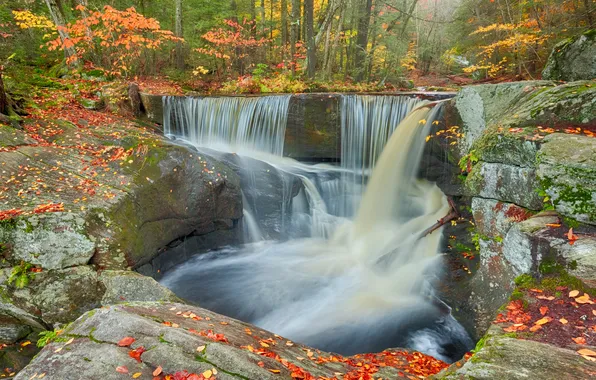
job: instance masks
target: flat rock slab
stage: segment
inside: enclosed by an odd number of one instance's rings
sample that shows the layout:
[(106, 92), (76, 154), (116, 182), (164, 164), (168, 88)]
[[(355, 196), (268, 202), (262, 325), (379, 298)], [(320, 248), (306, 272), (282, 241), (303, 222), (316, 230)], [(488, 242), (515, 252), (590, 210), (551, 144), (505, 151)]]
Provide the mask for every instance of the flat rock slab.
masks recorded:
[[(393, 378), (434, 373), (446, 367), (445, 363), (418, 353), (390, 350), (375, 354), (365, 354), (347, 358), (309, 348), (253, 326), (200, 308), (178, 303), (134, 303), (93, 310), (82, 316), (64, 331), (59, 342), (53, 342), (46, 346), (32, 362), (15, 377), (20, 380), (43, 374), (45, 379), (120, 379), (129, 377), (150, 378), (158, 367), (162, 367), (162, 375), (185, 371), (198, 374), (211, 371), (216, 379), (252, 379), (257, 380), (302, 378), (306, 379), (323, 378), (356, 378), (370, 374), (382, 378)], [(128, 347), (121, 347), (117, 344), (125, 337), (132, 337), (135, 341)], [(135, 352), (140, 353), (137, 360), (133, 357)]]

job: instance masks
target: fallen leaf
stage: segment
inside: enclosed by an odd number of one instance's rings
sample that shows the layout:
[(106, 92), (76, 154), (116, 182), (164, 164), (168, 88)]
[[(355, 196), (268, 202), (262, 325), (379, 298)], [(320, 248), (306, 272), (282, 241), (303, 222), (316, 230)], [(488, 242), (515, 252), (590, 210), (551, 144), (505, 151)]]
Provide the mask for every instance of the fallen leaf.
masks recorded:
[(550, 309), (546, 306), (543, 306), (539, 308), (540, 312), (542, 316), (546, 315), (546, 314), (549, 310)]
[(132, 378), (137, 379), (135, 378), (139, 378), (142, 374), (141, 372), (137, 372), (138, 373), (134, 373), (132, 376)]
[(536, 299), (546, 300), (551, 301), (555, 299), (555, 297), (553, 296), (536, 296)]
[(213, 374), (211, 370), (207, 370), (203, 372), (202, 375), (205, 379), (207, 379), (211, 378), (212, 374)]
[(127, 347), (131, 345), (135, 340), (135, 338), (127, 336), (128, 337), (123, 338), (118, 342), (118, 346), (123, 347)]
[(141, 362), (141, 355), (147, 350), (142, 346), (141, 346), (137, 348), (129, 351), (129, 356), (139, 362)]
[(591, 356), (596, 357), (596, 352), (593, 351), (589, 349), (581, 349), (577, 351), (580, 355), (587, 356)]
[(591, 303), (589, 295), (586, 293), (584, 293), (584, 295), (580, 297), (578, 297), (574, 300), (578, 303), (581, 304)]
[(548, 317), (544, 317), (535, 322), (535, 325), (543, 325), (548, 323), (553, 320), (551, 319), (553, 318)]
[(117, 372), (127, 374), (129, 372), (127, 367), (125, 366), (118, 366), (116, 369)]
[(566, 324), (569, 322), (564, 318), (562, 318), (560, 319), (559, 320), (560, 323), (565, 325)]
[(540, 325), (536, 325), (532, 326), (529, 330), (532, 332), (534, 332), (542, 328), (542, 326)]
[(574, 298), (578, 296), (580, 292), (577, 290), (573, 290), (569, 292), (569, 297)]
[(65, 341), (65, 345), (67, 345), (71, 344), (74, 340), (74, 338), (69, 339), (66, 343)]
[(568, 238), (570, 246), (571, 245), (573, 245), (578, 238), (577, 236), (573, 234), (573, 228), (570, 228), (567, 234), (567, 238)]
[(586, 343), (586, 342), (585, 338), (580, 336), (581, 337), (572, 338), (572, 339), (576, 344), (585, 345)]
[(202, 346), (197, 347), (196, 351), (199, 352), (200, 352), (204, 351), (206, 347), (205, 345), (200, 345)]
[(161, 374), (163, 369), (161, 368), (163, 367), (159, 366), (152, 372), (153, 376), (157, 376)]
[(281, 373), (280, 372), (280, 370), (278, 369), (268, 369), (269, 371), (275, 374)]

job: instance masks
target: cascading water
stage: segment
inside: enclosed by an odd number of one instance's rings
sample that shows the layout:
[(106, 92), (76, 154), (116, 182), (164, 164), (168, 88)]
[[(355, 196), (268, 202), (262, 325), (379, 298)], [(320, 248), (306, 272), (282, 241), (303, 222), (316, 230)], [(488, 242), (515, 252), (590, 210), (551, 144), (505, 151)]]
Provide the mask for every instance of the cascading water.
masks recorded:
[(163, 98), (164, 114), (164, 133), (169, 136), (181, 137), (198, 146), (214, 148), (233, 149), (249, 149), (267, 152), (279, 156), (283, 154), (284, 139), (290, 96), (285, 95), (261, 97), (207, 97), (203, 98), (167, 96)]
[[(366, 130), (377, 132), (377, 137), (352, 139), (350, 144), (342, 145), (342, 149), (359, 149), (368, 156), (342, 152), (342, 158), (358, 156), (343, 167), (308, 165), (274, 155), (273, 144), (255, 152), (252, 139), (246, 144), (254, 150), (242, 151), (251, 158), (245, 164), (258, 160), (273, 168), (282, 178), (280, 183), (288, 184), (289, 177), (299, 178), (302, 184), (297, 191), (283, 191), (285, 212), (278, 216), (283, 219), (290, 213), (287, 232), (274, 240), (265, 240), (200, 255), (165, 274), (162, 283), (184, 298), (199, 302), (202, 306), (233, 317), (247, 321), (289, 338), (318, 348), (345, 354), (378, 351), (388, 347), (405, 346), (420, 350), (446, 360), (458, 359), (472, 344), (464, 330), (450, 315), (447, 307), (433, 297), (432, 280), (438, 266), (440, 230), (423, 237), (422, 232), (446, 215), (449, 208), (445, 197), (436, 185), (417, 179), (418, 166), (426, 137), (440, 107), (425, 104), (409, 113), (391, 135), (391, 124), (376, 125), (390, 115), (399, 120), (397, 106), (392, 112), (392, 102), (377, 100), (377, 107), (362, 100), (363, 109), (381, 107), (374, 111), (367, 111), (375, 120)], [(341, 214), (343, 200), (333, 196), (338, 190), (347, 188), (346, 180), (365, 177), (364, 171), (374, 165), (373, 169), (353, 221)], [(248, 231), (253, 241), (267, 237), (256, 225), (262, 217), (256, 215), (260, 208), (250, 206)], [(365, 129), (354, 120), (346, 118), (341, 127)], [(229, 138), (228, 150), (234, 150), (240, 140)], [(380, 155), (381, 147), (385, 133), (390, 137)], [(345, 97), (346, 107), (357, 100)], [(165, 117), (175, 117), (170, 107)], [(177, 133), (179, 137), (192, 141), (191, 137)], [(206, 131), (195, 131), (195, 135), (205, 136)], [(201, 129), (206, 122), (196, 120)], [(229, 124), (231, 130), (237, 129), (236, 124)]]

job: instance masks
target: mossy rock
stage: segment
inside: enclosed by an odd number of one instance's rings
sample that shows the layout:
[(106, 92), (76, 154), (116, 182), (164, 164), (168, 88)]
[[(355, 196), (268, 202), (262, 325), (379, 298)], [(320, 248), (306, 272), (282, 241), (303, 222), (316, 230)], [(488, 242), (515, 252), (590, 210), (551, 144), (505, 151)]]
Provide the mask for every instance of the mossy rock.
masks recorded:
[(542, 73), (544, 79), (569, 81), (580, 80), (584, 79), (588, 80), (596, 78), (596, 30), (593, 29), (579, 35), (562, 41), (555, 46)]
[(561, 214), (582, 222), (596, 225), (596, 142), (594, 138), (580, 135), (554, 134), (546, 137), (538, 155), (538, 175), (544, 190), (550, 197), (555, 208)]

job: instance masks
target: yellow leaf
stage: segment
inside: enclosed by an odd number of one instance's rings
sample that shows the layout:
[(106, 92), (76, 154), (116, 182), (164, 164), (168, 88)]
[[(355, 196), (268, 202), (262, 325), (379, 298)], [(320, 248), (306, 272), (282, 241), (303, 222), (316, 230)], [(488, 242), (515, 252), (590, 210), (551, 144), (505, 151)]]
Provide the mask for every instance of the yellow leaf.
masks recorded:
[(202, 373), (203, 377), (205, 377), (207, 379), (211, 378), (212, 374), (213, 374), (211, 370), (206, 370), (206, 371)]
[(562, 324), (567, 324), (568, 322), (565, 318), (561, 318), (560, 320), (559, 318), (559, 322)]
[(553, 319), (549, 317), (544, 317), (534, 323), (537, 325), (543, 325), (550, 322)]
[(269, 369), (269, 371), (276, 374), (280, 373), (280, 370), (276, 369)]
[(593, 351), (589, 349), (581, 349), (577, 351), (577, 353), (583, 356), (591, 356), (596, 357), (596, 352)]
[(141, 372), (137, 372), (138, 373), (134, 373), (132, 376), (132, 378), (137, 379), (135, 378), (139, 378), (142, 374)]

